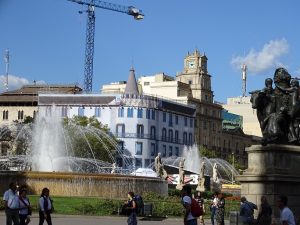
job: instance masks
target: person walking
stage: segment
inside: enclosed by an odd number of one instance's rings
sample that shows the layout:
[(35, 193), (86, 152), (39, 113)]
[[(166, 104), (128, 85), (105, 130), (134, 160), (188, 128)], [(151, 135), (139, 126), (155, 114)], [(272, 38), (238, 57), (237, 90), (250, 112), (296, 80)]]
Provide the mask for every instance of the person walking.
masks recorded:
[(212, 200), (210, 208), (211, 212), (211, 221), (212, 225), (216, 224), (214, 223), (215, 221), (215, 217), (218, 201), (218, 194), (219, 193), (215, 192), (213, 198), (213, 200)]
[(50, 194), (50, 190), (47, 188), (43, 188), (41, 195), (39, 199), (39, 225), (43, 225), (45, 220), (46, 220), (48, 225), (52, 225), (51, 212), (52, 214), (53, 208), (53, 202), (49, 196)]
[(224, 225), (225, 208), (225, 200), (222, 193), (219, 193), (218, 196), (218, 200), (216, 212), (216, 216), (214, 217), (216, 217), (217, 225)]
[(280, 221), (282, 225), (295, 225), (295, 218), (292, 211), (287, 207), (288, 200), (287, 196), (282, 195), (278, 197), (277, 205), (280, 210)]
[(240, 214), (241, 218), (242, 216), (242, 221), (244, 225), (250, 225), (254, 224), (254, 209), (257, 209), (257, 207), (254, 203), (247, 201), (246, 197), (242, 197), (241, 199)]
[(197, 218), (193, 217), (191, 213), (191, 207), (192, 199), (191, 188), (189, 185), (185, 185), (185, 187), (184, 185), (181, 191), (182, 201), (182, 202), (184, 209), (184, 225), (197, 225)]
[(6, 218), (6, 225), (12, 225), (12, 223), (15, 225), (20, 225), (19, 214), (19, 210), (20, 206), (19, 205), (19, 197), (17, 191), (17, 186), (15, 182), (11, 182), (9, 185), (9, 189), (4, 193), (3, 198), (5, 210)]
[(257, 219), (257, 225), (270, 225), (272, 220), (271, 215), (272, 217), (272, 209), (268, 202), (266, 197), (264, 196), (262, 196), (261, 199), (261, 203)]
[(19, 193), (19, 199), (20, 209), (19, 211), (20, 225), (26, 225), (30, 223), (31, 208), (29, 199), (27, 197), (27, 190), (25, 189), (21, 189)]
[[(203, 213), (204, 214), (205, 214), (205, 209), (204, 200), (201, 195), (201, 193), (199, 190), (196, 195), (195, 199), (198, 203), (200, 207), (201, 209), (202, 207)], [(205, 225), (205, 221), (204, 220), (203, 215), (200, 215), (199, 217), (199, 221), (200, 225)]]
[(127, 221), (128, 225), (137, 225), (137, 217), (136, 213), (137, 205), (135, 200), (134, 199), (134, 192), (128, 192), (128, 199), (127, 206), (126, 208), (128, 213), (128, 217)]

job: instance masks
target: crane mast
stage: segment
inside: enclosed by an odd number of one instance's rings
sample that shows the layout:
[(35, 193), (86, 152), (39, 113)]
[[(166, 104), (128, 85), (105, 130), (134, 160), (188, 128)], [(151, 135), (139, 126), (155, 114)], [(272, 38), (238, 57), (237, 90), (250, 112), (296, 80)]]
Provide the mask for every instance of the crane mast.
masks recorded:
[(87, 17), (86, 40), (85, 58), (84, 75), (84, 85), (83, 90), (87, 93), (92, 93), (93, 75), (93, 68), (94, 48), (95, 25), (95, 7), (127, 14), (133, 16), (137, 20), (145, 18), (141, 11), (136, 8), (132, 6), (124, 6), (116, 4), (106, 2), (98, 0), (67, 0), (76, 3), (83, 5), (87, 5)]

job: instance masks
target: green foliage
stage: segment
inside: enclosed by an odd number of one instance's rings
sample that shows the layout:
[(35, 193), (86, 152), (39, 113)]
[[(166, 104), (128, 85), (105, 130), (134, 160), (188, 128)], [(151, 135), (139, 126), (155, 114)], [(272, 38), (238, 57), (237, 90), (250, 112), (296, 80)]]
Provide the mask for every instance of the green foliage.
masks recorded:
[(207, 148), (201, 145), (199, 149), (200, 155), (203, 157), (211, 158), (215, 158), (218, 157), (217, 153), (215, 151), (207, 149)]
[(29, 116), (26, 116), (23, 122), (25, 124), (33, 123), (34, 122), (34, 118)]
[(75, 116), (71, 119), (65, 118), (63, 122), (71, 137), (73, 141), (72, 145), (73, 145), (74, 156), (78, 157), (89, 158), (93, 158), (100, 159), (104, 161), (112, 163), (112, 160), (110, 156), (116, 156), (115, 148), (108, 139), (103, 137), (104, 136), (99, 137), (92, 132), (88, 133), (82, 133), (82, 135), (76, 135), (78, 132), (77, 127), (67, 126), (67, 124), (73, 124), (85, 127), (89, 126), (90, 127), (101, 130), (115, 142), (118, 141), (111, 135), (107, 126), (103, 126), (94, 116), (89, 118), (85, 116)]

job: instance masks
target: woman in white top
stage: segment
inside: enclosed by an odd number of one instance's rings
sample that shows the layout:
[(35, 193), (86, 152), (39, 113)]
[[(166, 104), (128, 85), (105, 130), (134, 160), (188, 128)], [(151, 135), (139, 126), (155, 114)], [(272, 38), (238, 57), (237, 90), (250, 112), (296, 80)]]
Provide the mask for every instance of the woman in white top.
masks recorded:
[(26, 195), (27, 195), (27, 190), (25, 189), (21, 189), (19, 193), (19, 199), (20, 209), (19, 211), (20, 225), (24, 225), (29, 224), (30, 221), (31, 209), (29, 200)]
[(39, 225), (43, 225), (45, 220), (46, 220), (48, 225), (52, 225), (51, 215), (53, 207), (51, 197), (50, 199), (49, 194), (50, 192), (48, 188), (44, 188), (42, 191), (41, 196), (39, 200)]

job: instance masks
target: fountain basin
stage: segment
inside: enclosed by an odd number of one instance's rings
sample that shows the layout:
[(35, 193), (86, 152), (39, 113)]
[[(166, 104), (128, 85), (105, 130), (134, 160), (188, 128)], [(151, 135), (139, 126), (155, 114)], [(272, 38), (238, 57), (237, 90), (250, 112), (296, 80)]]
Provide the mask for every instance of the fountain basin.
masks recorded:
[(70, 196), (101, 197), (109, 199), (118, 198), (127, 198), (127, 192), (132, 191), (141, 195), (148, 192), (154, 192), (162, 196), (168, 196), (168, 183), (158, 178), (127, 175), (111, 174), (74, 173), (64, 172), (35, 172), (31, 171), (26, 172), (14, 171), (0, 171), (0, 189), (1, 193), (8, 189), (9, 183), (15, 181), (20, 185), (27, 184), (31, 194), (35, 194), (39, 195), (44, 187), (49, 187), (51, 196)]

